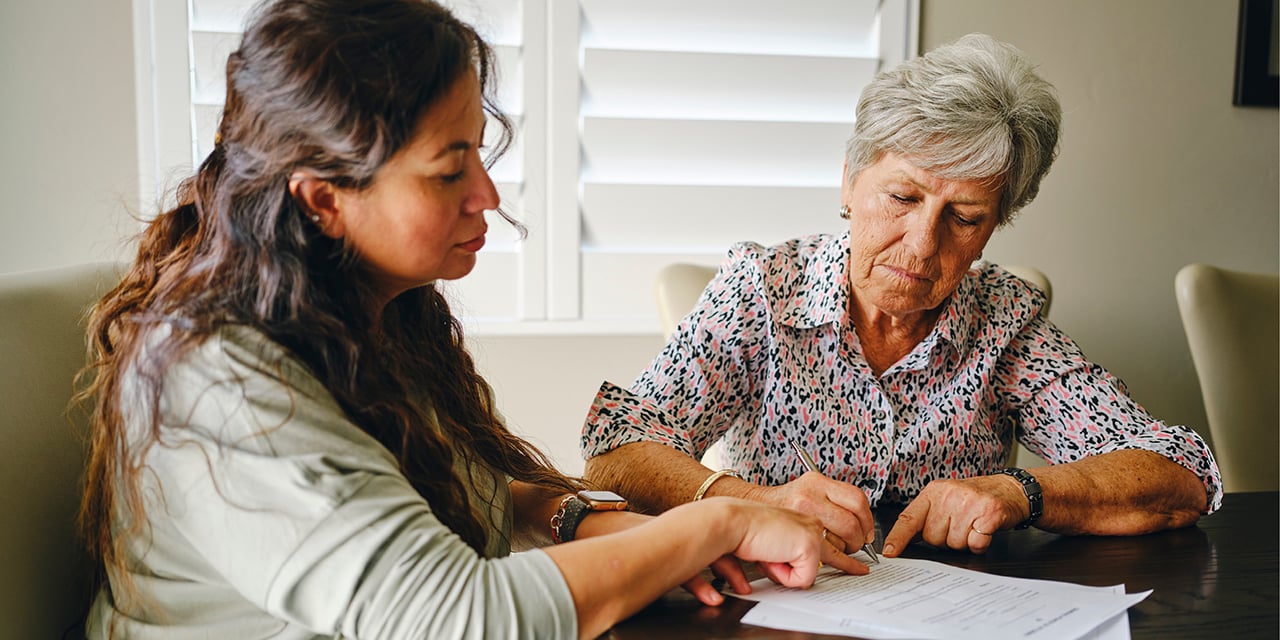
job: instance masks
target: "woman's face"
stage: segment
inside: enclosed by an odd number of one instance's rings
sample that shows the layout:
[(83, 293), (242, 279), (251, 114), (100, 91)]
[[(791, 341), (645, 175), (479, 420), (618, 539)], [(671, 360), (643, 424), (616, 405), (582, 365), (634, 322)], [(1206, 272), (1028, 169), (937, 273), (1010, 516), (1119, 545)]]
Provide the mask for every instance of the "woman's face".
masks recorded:
[(472, 270), (488, 229), (482, 212), (499, 206), (499, 196), (483, 165), (480, 152), (485, 123), (476, 75), (472, 72), (461, 77), (421, 119), (412, 139), (379, 169), (371, 185), (362, 190), (343, 190), (339, 193), (342, 233), (389, 300), (404, 291), (433, 281), (462, 278)]
[(911, 164), (906, 157), (886, 152), (878, 161), (860, 172), (851, 186), (846, 183), (842, 197), (851, 210), (851, 243), (849, 259), (849, 279), (854, 302), (897, 318), (905, 318), (937, 308), (957, 287), (973, 261), (978, 259), (997, 224), (1000, 188), (981, 181), (947, 180)]

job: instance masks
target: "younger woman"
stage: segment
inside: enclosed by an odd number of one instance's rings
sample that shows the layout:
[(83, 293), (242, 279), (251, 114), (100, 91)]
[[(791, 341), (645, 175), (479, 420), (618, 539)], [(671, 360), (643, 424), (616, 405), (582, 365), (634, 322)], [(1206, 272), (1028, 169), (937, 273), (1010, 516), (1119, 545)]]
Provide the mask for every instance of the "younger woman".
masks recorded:
[[(95, 351), (93, 437), (81, 523), (107, 578), (89, 619), (92, 638), (307, 638), (594, 637), (681, 582), (707, 605), (723, 598), (696, 575), (709, 564), (739, 591), (748, 589), (734, 557), (756, 562), (782, 585), (808, 586), (822, 561), (855, 573), (866, 569), (825, 542), (818, 520), (792, 511), (729, 499), (707, 499), (653, 518), (624, 511), (594, 512), (617, 505), (610, 496), (578, 496), (579, 483), (556, 472), (542, 455), (505, 429), (463, 343), (459, 326), (433, 282), (467, 275), (487, 232), (483, 212), (500, 206), (481, 154), (487, 114), (506, 128), (491, 102), (492, 53), (470, 28), (428, 0), (278, 0), (259, 9), (227, 67), (227, 100), (215, 150), (179, 191), (180, 205), (148, 224), (130, 273), (96, 308), (90, 330)], [(546, 545), (554, 537), (566, 543), (513, 555), (510, 547)]]

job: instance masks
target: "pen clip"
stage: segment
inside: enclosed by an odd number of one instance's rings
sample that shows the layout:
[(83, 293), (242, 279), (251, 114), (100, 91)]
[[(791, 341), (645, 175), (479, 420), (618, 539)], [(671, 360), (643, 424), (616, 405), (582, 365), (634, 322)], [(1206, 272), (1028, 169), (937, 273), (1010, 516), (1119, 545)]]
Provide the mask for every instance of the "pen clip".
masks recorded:
[(810, 471), (818, 471), (816, 464), (807, 451), (802, 447), (798, 441), (793, 439), (790, 443), (796, 452), (804, 466)]

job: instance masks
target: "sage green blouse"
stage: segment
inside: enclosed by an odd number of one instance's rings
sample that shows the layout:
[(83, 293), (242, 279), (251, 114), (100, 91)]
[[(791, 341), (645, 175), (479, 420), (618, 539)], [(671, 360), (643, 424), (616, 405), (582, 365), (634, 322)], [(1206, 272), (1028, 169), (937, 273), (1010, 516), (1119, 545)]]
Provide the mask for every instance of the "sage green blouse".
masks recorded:
[(403, 477), (391, 452), (350, 422), (322, 385), (280, 346), (245, 327), (228, 327), (205, 342), (165, 373), (161, 406), (163, 438), (144, 455), (145, 527), (127, 548), (128, 571), (141, 597), (122, 601), (103, 588), (89, 616), (89, 638), (106, 638), (114, 624), (115, 638), (180, 640), (202, 638), (291, 640), (305, 638), (571, 638), (577, 635), (574, 601), (555, 563), (541, 550), (509, 555), (512, 523), (508, 478), (476, 463), (467, 475), (473, 504), (488, 518), (489, 537), (482, 557), (433, 516), (430, 504)]

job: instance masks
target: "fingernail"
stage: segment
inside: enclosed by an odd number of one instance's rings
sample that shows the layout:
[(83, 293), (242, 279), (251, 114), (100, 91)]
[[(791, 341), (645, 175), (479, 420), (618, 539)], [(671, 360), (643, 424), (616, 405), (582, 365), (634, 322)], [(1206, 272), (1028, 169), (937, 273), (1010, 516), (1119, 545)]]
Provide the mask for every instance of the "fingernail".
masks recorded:
[(896, 552), (896, 547), (891, 544), (885, 544), (882, 549), (882, 555), (891, 556)]

